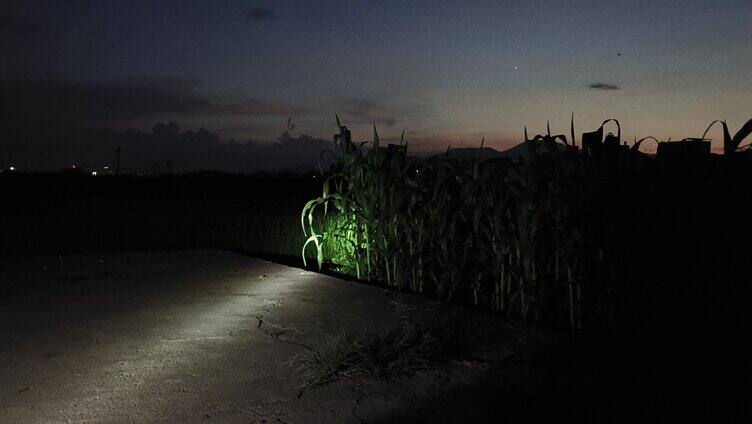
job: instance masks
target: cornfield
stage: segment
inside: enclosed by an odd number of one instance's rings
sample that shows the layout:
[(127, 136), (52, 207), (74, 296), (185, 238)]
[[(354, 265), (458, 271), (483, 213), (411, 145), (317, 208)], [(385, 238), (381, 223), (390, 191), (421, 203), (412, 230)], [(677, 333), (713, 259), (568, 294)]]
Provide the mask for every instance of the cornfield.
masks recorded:
[[(404, 133), (399, 145), (381, 146), (375, 126), (372, 141), (354, 143), (350, 131), (337, 120), (339, 132), (334, 138), (334, 148), (328, 152), (337, 158), (323, 185), (322, 195), (306, 203), (300, 219), (307, 239), (303, 247), (304, 261), (307, 247), (314, 245), (319, 267), (327, 260), (355, 278), (382, 283), (394, 288), (422, 294), (449, 302), (469, 304), (499, 311), (518, 320), (578, 330), (609, 326), (613, 298), (612, 282), (614, 270), (599, 230), (588, 218), (588, 212), (597, 201), (596, 185), (591, 181), (611, 168), (640, 167), (639, 142), (631, 150), (621, 143), (621, 133), (603, 135), (604, 122), (597, 131), (583, 134), (583, 152), (575, 145), (573, 120), (569, 141), (565, 135), (537, 135), (530, 140), (525, 130), (526, 154), (514, 159), (463, 160), (444, 157), (419, 158), (408, 156)], [(732, 138), (723, 121), (725, 149), (735, 151), (752, 129), (752, 119)], [(620, 158), (616, 162), (592, 160), (593, 153)]]

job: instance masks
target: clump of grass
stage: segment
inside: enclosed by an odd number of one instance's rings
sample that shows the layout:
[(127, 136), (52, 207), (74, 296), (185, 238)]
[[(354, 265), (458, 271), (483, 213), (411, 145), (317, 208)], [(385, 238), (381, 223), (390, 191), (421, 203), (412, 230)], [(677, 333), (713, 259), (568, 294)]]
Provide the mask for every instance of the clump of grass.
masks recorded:
[(325, 334), (316, 341), (311, 349), (295, 357), (292, 363), (302, 375), (308, 387), (320, 386), (335, 380), (351, 378), (362, 379), (381, 379), (386, 380), (409, 376), (435, 365), (463, 355), (475, 341), (479, 334), (476, 328), (470, 329), (476, 322), (464, 319), (452, 313), (443, 313), (437, 317), (423, 321), (416, 318), (405, 317), (398, 323), (381, 332), (368, 332), (356, 335), (342, 328), (335, 332)]
[(308, 350), (295, 357), (292, 362), (305, 380), (306, 386), (315, 387), (340, 379), (354, 378), (359, 379), (381, 379), (388, 380), (399, 377), (408, 376), (427, 368), (439, 359), (440, 351), (437, 339), (432, 334), (424, 332), (413, 326), (395, 326), (382, 333), (377, 332), (355, 335), (343, 329), (324, 335)]
[(326, 333), (316, 341), (312, 348), (293, 358), (291, 364), (295, 365), (297, 369), (302, 375), (307, 386), (319, 386), (340, 378), (355, 377), (362, 375), (363, 371), (359, 359), (357, 338), (343, 328), (336, 332)]
[(368, 335), (361, 339), (356, 348), (364, 375), (388, 380), (397, 377), (407, 376), (426, 369), (440, 358), (440, 346), (435, 335), (411, 323), (403, 323), (403, 325), (393, 327), (383, 334), (379, 333)]

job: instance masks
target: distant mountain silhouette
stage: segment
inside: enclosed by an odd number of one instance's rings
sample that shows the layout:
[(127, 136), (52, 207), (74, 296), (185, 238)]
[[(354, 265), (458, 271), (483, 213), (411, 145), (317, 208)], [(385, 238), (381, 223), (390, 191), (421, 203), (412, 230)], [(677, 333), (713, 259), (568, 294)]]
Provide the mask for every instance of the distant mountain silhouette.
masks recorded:
[[(489, 147), (478, 148), (468, 147), (464, 148), (451, 148), (448, 153), (448, 158), (461, 159), (474, 159), (478, 158), (485, 159), (504, 157), (504, 153)], [(443, 156), (447, 153), (440, 153), (433, 156)]]
[[(476, 159), (509, 158), (513, 159), (527, 154), (527, 148), (523, 142), (502, 152), (489, 147), (478, 148), (470, 147), (456, 148), (458, 149), (451, 148), (448, 153), (448, 158), (461, 159)], [(565, 150), (565, 146), (561, 143), (557, 143), (558, 150)], [(440, 153), (433, 156), (443, 156), (447, 153)]]
[[(523, 142), (509, 149), (500, 152), (501, 157), (505, 157), (514, 159), (520, 156), (525, 156), (528, 152), (528, 148), (525, 144), (525, 142)], [(561, 143), (556, 144), (558, 150), (562, 151), (566, 149), (565, 145)], [(538, 151), (541, 152), (541, 147), (538, 147)]]

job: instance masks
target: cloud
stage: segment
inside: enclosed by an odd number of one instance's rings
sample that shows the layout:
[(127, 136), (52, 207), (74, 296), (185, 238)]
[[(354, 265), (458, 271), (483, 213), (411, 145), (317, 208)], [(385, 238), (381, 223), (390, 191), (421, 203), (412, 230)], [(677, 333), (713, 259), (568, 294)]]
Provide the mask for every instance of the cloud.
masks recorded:
[(245, 12), (245, 17), (252, 20), (265, 20), (272, 19), (276, 18), (276, 11), (272, 9), (262, 8), (257, 7), (249, 10)]
[(407, 101), (392, 103), (385, 103), (381, 101), (363, 97), (347, 96), (337, 95), (333, 100), (338, 112), (356, 123), (369, 123), (374, 122), (378, 125), (383, 125), (387, 127), (392, 127), (405, 120), (409, 120), (429, 117), (433, 116), (434, 111), (430, 105), (422, 103)]
[(618, 90), (621, 88), (615, 85), (604, 83), (598, 82), (596, 83), (592, 83), (588, 85), (588, 88), (600, 90)]
[(173, 78), (160, 79), (133, 79), (96, 83), (54, 80), (18, 80), (0, 81), (0, 92), (4, 93), (0, 100), (0, 112), (11, 122), (15, 123), (14, 128), (25, 131), (32, 127), (41, 127), (49, 129), (84, 127), (99, 124), (114, 124), (157, 117), (161, 119), (238, 117), (276, 115), (287, 117), (305, 115), (305, 109), (257, 99), (248, 99), (236, 102), (226, 102), (209, 98), (196, 92), (199, 81)]
[(96, 84), (54, 80), (23, 80), (5, 81), (0, 84), (5, 94), (1, 100), (3, 109), (21, 117), (74, 122), (96, 122), (108, 119), (123, 119), (166, 112), (186, 112), (209, 108), (210, 102), (194, 93), (195, 81), (175, 79), (135, 79)]
[(394, 126), (397, 122), (396, 118), (384, 115), (391, 112), (383, 105), (371, 100), (359, 98), (350, 98), (343, 103), (344, 107), (343, 112), (358, 119), (369, 121), (374, 121), (375, 123), (385, 125), (389, 127)]
[(20, 36), (37, 34), (40, 30), (38, 25), (32, 22), (21, 21), (19, 19), (8, 16), (0, 16), (0, 35), (13, 35)]
[(308, 110), (302, 107), (292, 106), (282, 104), (264, 100), (252, 99), (248, 99), (234, 104), (213, 104), (204, 110), (198, 112), (205, 116), (239, 116), (252, 115), (256, 116), (265, 115), (290, 115), (299, 116), (307, 114)]

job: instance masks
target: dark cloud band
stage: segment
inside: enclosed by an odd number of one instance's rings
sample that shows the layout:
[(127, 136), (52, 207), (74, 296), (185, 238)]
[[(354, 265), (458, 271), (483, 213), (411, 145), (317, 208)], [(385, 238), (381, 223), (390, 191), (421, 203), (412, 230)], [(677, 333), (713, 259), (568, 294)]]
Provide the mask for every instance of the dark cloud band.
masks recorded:
[(588, 88), (602, 90), (618, 90), (621, 88), (617, 86), (612, 84), (603, 83), (597, 82), (599, 83), (592, 83), (588, 85)]
[(85, 83), (55, 80), (22, 80), (0, 81), (0, 111), (13, 122), (36, 126), (35, 122), (45, 122), (47, 127), (76, 127), (87, 124), (110, 123), (157, 116), (193, 117), (242, 116), (259, 116), (263, 115), (298, 116), (307, 113), (304, 109), (256, 99), (248, 99), (231, 103), (212, 100), (196, 92), (197, 80), (169, 79), (135, 79), (114, 81), (103, 83)]
[(0, 35), (30, 35), (37, 34), (40, 30), (39, 26), (35, 23), (22, 21), (9, 16), (0, 16)]

